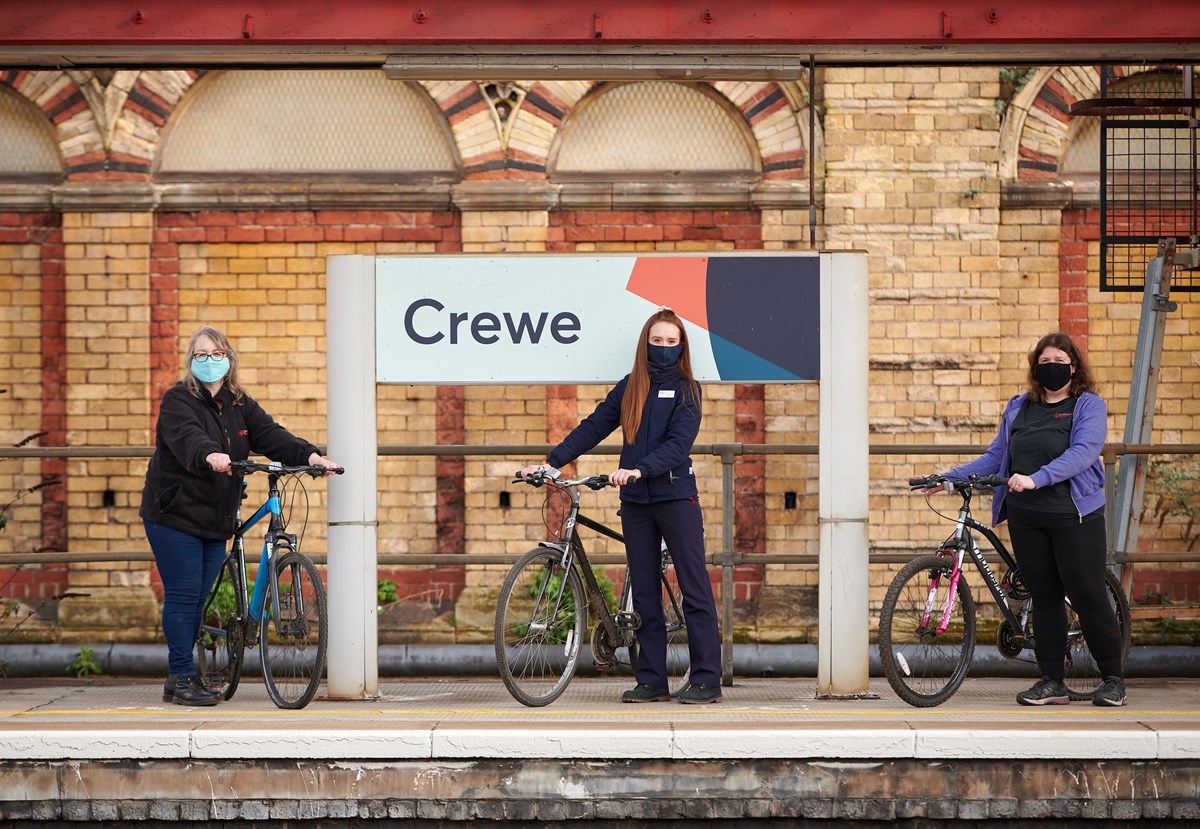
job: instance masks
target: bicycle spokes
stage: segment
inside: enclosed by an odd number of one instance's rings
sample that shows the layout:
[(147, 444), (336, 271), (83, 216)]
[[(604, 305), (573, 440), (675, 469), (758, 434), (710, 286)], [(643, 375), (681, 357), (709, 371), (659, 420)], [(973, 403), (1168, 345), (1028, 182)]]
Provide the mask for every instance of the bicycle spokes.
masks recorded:
[(562, 553), (554, 549), (540, 548), (529, 552), (512, 568), (501, 589), (495, 622), (496, 634), (495, 651), (501, 676), (512, 695), (524, 704), (532, 706), (546, 705), (562, 693), (574, 672), (586, 625), (586, 598), (578, 573), (562, 566)]

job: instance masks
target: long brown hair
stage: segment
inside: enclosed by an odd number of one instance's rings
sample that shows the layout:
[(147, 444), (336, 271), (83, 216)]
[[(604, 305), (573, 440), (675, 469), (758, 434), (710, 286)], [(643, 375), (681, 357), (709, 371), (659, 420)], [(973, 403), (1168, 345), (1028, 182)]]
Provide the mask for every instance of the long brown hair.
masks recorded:
[(639, 429), (646, 401), (650, 388), (650, 381), (648, 365), (648, 341), (650, 329), (657, 323), (664, 322), (676, 326), (680, 333), (681, 354), (677, 365), (680, 378), (690, 390), (690, 398), (685, 394), (684, 406), (699, 400), (699, 385), (694, 378), (690, 360), (690, 350), (687, 332), (682, 320), (670, 309), (662, 309), (651, 315), (644, 325), (637, 343), (633, 365), (622, 400), (621, 411), (621, 425), (625, 444), (634, 444)]
[(1054, 347), (1067, 354), (1074, 369), (1068, 389), (1068, 396), (1077, 397), (1086, 392), (1096, 392), (1097, 384), (1084, 356), (1078, 349), (1069, 335), (1062, 332), (1054, 332), (1042, 337), (1028, 356), (1029, 367), (1027, 377), (1030, 398), (1037, 402), (1044, 402), (1046, 391), (1036, 378), (1036, 368), (1040, 357), (1047, 348)]
[(204, 335), (212, 340), (217, 350), (225, 351), (230, 364), (229, 370), (223, 381), (232, 396), (234, 405), (240, 405), (244, 393), (239, 383), (237, 374), (238, 364), (236, 353), (231, 344), (224, 334), (211, 326), (202, 326), (191, 337), (183, 357), (184, 372), (182, 381), (189, 393), (196, 397), (201, 397), (201, 384), (191, 372), (191, 364), (197, 340)]

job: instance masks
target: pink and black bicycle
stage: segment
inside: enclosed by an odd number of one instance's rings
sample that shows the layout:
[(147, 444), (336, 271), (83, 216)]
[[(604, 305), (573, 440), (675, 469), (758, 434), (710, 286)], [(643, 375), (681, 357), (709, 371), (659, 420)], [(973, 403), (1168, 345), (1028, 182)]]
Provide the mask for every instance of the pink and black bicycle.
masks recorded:
[[(1008, 484), (999, 476), (973, 476), (966, 480), (951, 480), (939, 475), (908, 479), (910, 490), (924, 492), (927, 500), (936, 492), (959, 493), (962, 502), (956, 518), (931, 508), (937, 515), (955, 522), (955, 531), (931, 554), (912, 560), (898, 572), (886, 593), (880, 613), (878, 649), (885, 676), (898, 697), (916, 707), (932, 707), (947, 701), (959, 688), (968, 672), (981, 626), (994, 633), (996, 647), (1004, 658), (1033, 661), (1032, 599), (1023, 584), (1017, 563), (998, 535), (971, 516), (971, 497)], [(1081, 631), (1079, 620), (1067, 599), (1068, 640), (1064, 682), (1072, 699), (1090, 699), (1102, 678)], [(1124, 655), (1128, 652), (1131, 625), (1128, 601), (1114, 573), (1106, 572), (1106, 587), (1121, 630)], [(996, 606), (996, 614), (983, 609), (977, 618), (975, 599), (964, 573), (964, 562), (973, 563)], [(1005, 570), (999, 580), (976, 540), (979, 535), (988, 541)]]

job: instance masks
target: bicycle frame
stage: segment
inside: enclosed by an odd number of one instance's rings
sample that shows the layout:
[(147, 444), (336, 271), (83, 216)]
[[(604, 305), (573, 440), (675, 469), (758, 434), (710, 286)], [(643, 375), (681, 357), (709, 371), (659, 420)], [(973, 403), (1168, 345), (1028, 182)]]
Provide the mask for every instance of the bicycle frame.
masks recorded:
[[(234, 544), (238, 557), (238, 568), (244, 581), (246, 577), (244, 535), (266, 516), (270, 516), (268, 528), (266, 532), (253, 593), (249, 598), (247, 624), (257, 627), (264, 615), (268, 580), (274, 582), (275, 574), (273, 566), (276, 545), (280, 539), (287, 541), (292, 549), (297, 548), (295, 535), (287, 533), (283, 525), (281, 499), (278, 486), (279, 474), (270, 473), (268, 498), (249, 519), (239, 525), (234, 534)], [(272, 616), (277, 626), (280, 618), (278, 589), (271, 589)], [(299, 595), (295, 597), (302, 611), (303, 597)], [(245, 584), (239, 586), (244, 592)]]
[[(958, 587), (963, 561), (969, 555), (998, 607), (1019, 640), (1024, 640), (1024, 625), (1011, 610), (1006, 593), (1000, 585), (971, 532), (975, 530), (983, 535), (1000, 556), (1005, 565), (1014, 572), (1020, 572), (1015, 559), (997, 535), (990, 529), (972, 517), (970, 511), (970, 491), (962, 493), (963, 503), (959, 511), (954, 534), (940, 545), (939, 554), (954, 553), (955, 561), (946, 603), (938, 629), (938, 634), (943, 634), (948, 630)], [(929, 597), (922, 623), (927, 624), (933, 612), (933, 603), (941, 576), (932, 579)]]
[[(568, 570), (575, 565), (576, 552), (582, 560), (578, 569), (582, 572), (590, 602), (595, 602), (602, 593), (583, 548), (582, 542), (577, 533), (577, 526), (581, 525), (612, 539), (624, 543), (623, 535), (596, 521), (580, 514), (578, 487), (562, 486), (550, 481), (547, 485), (556, 487), (561, 490), (566, 490), (571, 500), (571, 504), (564, 522), (564, 541), (558, 543), (543, 541), (538, 545), (560, 550), (563, 554), (563, 568)], [(611, 642), (619, 644), (623, 641), (608, 608), (592, 607), (593, 614), (603, 626)], [(562, 601), (561, 593), (557, 601)], [(556, 605), (555, 614), (560, 609)]]

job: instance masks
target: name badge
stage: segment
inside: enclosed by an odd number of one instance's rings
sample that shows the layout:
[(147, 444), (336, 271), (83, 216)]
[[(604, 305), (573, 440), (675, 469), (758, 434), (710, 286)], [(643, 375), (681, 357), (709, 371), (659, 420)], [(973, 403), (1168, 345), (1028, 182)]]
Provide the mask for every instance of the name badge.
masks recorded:
[(660, 398), (675, 398), (675, 389), (660, 389), (658, 396)]

